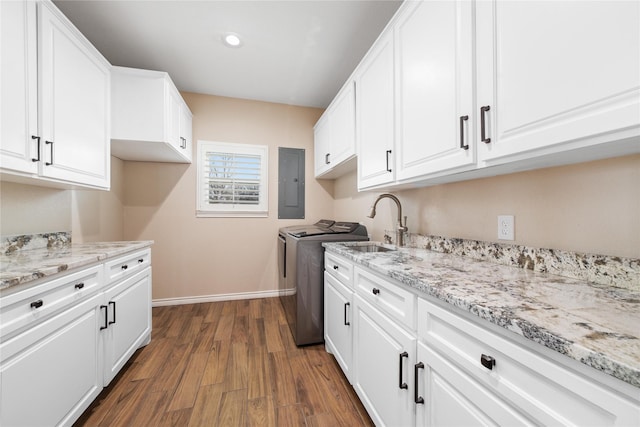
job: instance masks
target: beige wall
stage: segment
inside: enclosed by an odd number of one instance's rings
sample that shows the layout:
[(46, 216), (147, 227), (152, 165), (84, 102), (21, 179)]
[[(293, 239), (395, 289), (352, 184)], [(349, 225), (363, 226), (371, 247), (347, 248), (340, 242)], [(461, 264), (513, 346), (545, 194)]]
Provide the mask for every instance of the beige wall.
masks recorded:
[(123, 186), (123, 163), (119, 158), (111, 157), (111, 191), (93, 190), (65, 190), (1, 181), (0, 190), (0, 235), (29, 234), (63, 231), (71, 231), (73, 243), (123, 240), (123, 206), (122, 202)]
[[(624, 157), (487, 178), (396, 192), (402, 203), (410, 231), (415, 233), (491, 241), (497, 241), (497, 216), (501, 214), (515, 215), (515, 243), (536, 247), (549, 248), (640, 258), (640, 154)], [(356, 192), (356, 173), (338, 179), (335, 184), (335, 217), (344, 220), (360, 219), (367, 227), (375, 240), (382, 240), (384, 230), (393, 230), (396, 216), (395, 207), (389, 200), (380, 201), (376, 219), (365, 218), (369, 207), (380, 192)]]
[[(279, 227), (316, 221), (322, 217), (331, 217), (333, 212), (333, 182), (319, 182), (313, 179), (313, 127), (323, 110), (188, 93), (182, 95), (193, 113), (193, 141), (204, 140), (269, 145), (269, 218), (196, 218), (196, 168), (194, 143), (194, 163), (190, 165), (134, 162), (125, 162), (124, 169), (125, 182), (124, 235), (126, 240), (154, 240), (156, 244), (152, 247), (153, 267), (153, 299), (166, 299), (277, 290), (277, 234)], [(277, 220), (277, 194), (278, 150), (279, 146), (306, 149), (306, 220)]]
[(72, 239), (75, 243), (124, 240), (124, 230), (124, 162), (118, 158), (111, 157), (111, 190), (108, 192), (92, 190), (75, 190), (71, 192), (71, 205)]
[(67, 190), (62, 190), (2, 181), (0, 187), (0, 235), (31, 234), (59, 231), (71, 231), (71, 192)]

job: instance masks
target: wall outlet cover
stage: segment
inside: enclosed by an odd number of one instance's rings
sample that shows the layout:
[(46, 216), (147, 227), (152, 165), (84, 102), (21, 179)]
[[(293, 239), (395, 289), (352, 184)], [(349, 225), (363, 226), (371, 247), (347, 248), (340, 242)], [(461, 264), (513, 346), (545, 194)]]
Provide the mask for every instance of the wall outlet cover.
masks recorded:
[(511, 240), (511, 241), (515, 240), (515, 236), (514, 217), (513, 215), (498, 215), (498, 239), (503, 240)]

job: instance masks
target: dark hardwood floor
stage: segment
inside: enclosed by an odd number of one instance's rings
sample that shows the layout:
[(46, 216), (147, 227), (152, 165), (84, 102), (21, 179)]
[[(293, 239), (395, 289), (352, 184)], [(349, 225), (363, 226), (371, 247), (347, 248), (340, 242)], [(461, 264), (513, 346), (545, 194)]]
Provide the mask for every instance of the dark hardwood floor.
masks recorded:
[(278, 298), (267, 298), (153, 308), (153, 338), (149, 345), (137, 351), (121, 372), (76, 422), (75, 426), (344, 426), (372, 426), (372, 422), (333, 357), (325, 351), (323, 344), (296, 348)]

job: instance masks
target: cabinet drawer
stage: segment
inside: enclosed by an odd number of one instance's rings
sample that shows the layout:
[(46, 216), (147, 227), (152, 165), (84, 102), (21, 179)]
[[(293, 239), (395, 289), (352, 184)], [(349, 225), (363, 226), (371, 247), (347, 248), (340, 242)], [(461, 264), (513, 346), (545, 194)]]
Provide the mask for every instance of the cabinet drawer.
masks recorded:
[(349, 288), (353, 289), (353, 263), (344, 258), (331, 253), (325, 252), (325, 270), (334, 277), (338, 279), (341, 283)]
[[(418, 300), (418, 336), (431, 349), (436, 351), (491, 391), (498, 394), (540, 424), (549, 425), (636, 425), (640, 420), (637, 401), (633, 402), (581, 373), (577, 368), (573, 370), (518, 343), (491, 331), (483, 326), (423, 299)], [(480, 359), (484, 355), (492, 357), (495, 363), (491, 368), (483, 366)], [(567, 363), (575, 362), (568, 358)]]
[(410, 292), (403, 289), (399, 286), (381, 277), (355, 266), (354, 273), (354, 285), (357, 293), (374, 306), (399, 321), (410, 329), (415, 330), (415, 316), (416, 296)]
[(98, 307), (102, 295), (97, 294), (63, 311), (23, 333), (0, 343), (0, 408), (0, 426), (70, 426), (100, 392), (102, 388), (99, 353), (100, 347), (98, 331), (102, 318)]
[(11, 334), (17, 331), (30, 326), (71, 305), (95, 293), (101, 288), (102, 280), (102, 265), (98, 265), (86, 268), (59, 278), (42, 283), (0, 298), (0, 317), (2, 321), (0, 325), (0, 337), (4, 340)]
[(110, 284), (123, 278), (128, 277), (142, 270), (151, 265), (151, 252), (148, 248), (143, 250), (137, 251), (106, 262), (105, 267), (106, 285)]

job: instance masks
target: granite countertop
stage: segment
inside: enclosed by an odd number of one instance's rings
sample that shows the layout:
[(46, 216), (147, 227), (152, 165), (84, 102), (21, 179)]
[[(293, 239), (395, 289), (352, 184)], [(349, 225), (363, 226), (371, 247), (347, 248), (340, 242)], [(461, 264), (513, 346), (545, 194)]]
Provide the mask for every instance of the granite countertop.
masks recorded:
[(370, 244), (374, 242), (355, 242), (351, 243), (323, 243), (326, 249), (422, 292), (459, 308), (630, 384), (640, 388), (640, 292), (544, 273), (423, 249), (401, 248), (397, 251), (368, 253), (354, 250), (349, 247)]
[(154, 241), (118, 241), (116, 242), (108, 242), (88, 243), (57, 247), (32, 249), (0, 255), (0, 291), (45, 277), (51, 276), (68, 270), (81, 267), (98, 262), (136, 250), (151, 246)]

